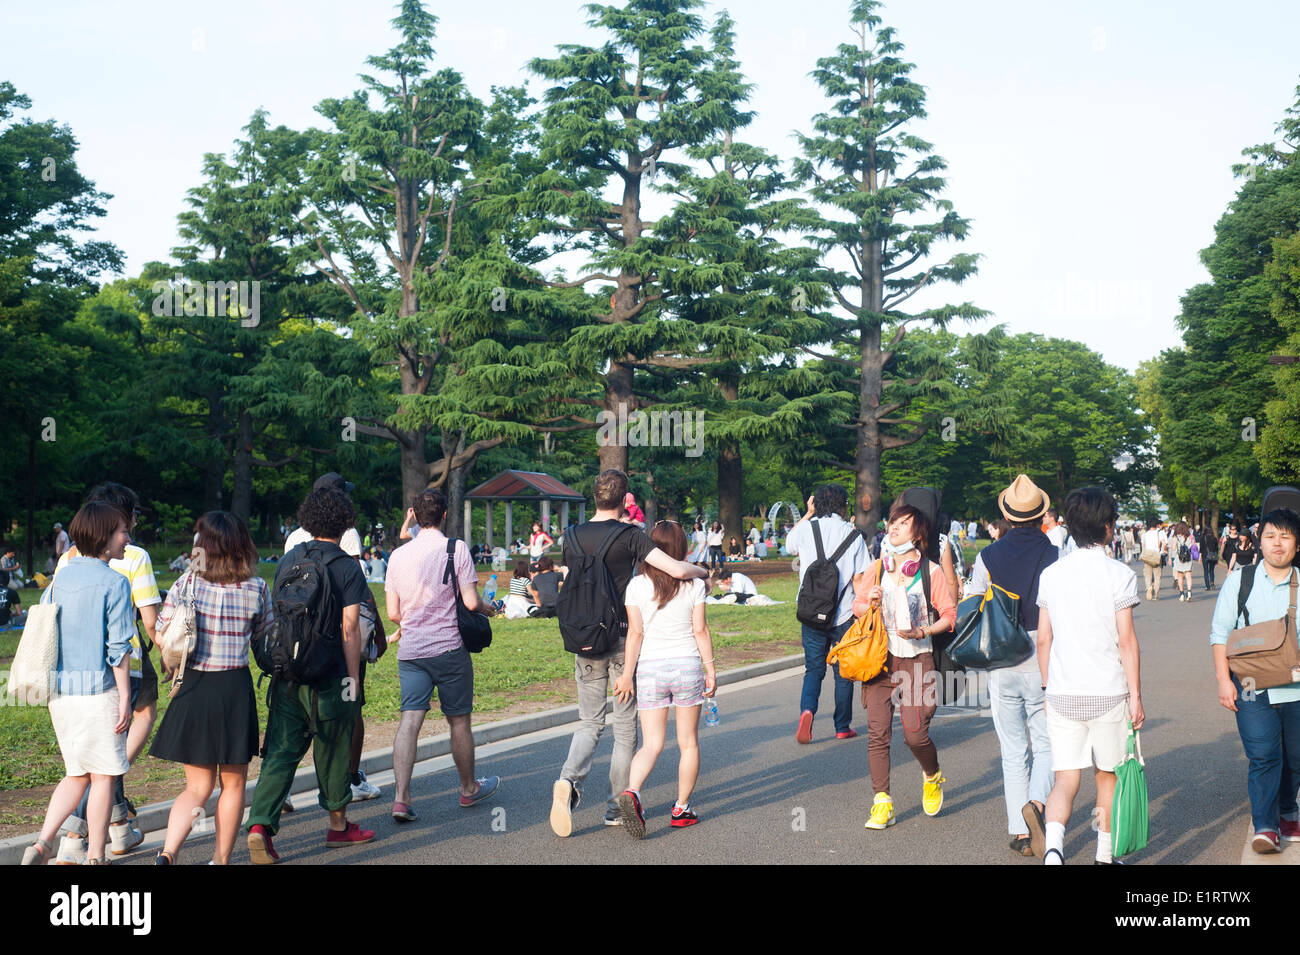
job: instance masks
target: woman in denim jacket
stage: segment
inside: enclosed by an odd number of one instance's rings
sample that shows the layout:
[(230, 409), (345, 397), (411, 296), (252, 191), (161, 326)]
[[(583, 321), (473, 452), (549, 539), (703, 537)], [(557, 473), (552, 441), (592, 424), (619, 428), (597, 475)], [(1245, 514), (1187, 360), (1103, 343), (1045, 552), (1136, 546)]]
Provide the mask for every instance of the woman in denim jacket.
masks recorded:
[(108, 566), (109, 559), (121, 559), (130, 537), (122, 512), (106, 502), (91, 502), (78, 512), (68, 529), (80, 555), (72, 559), (49, 586), (46, 596), (59, 607), (59, 649), (49, 710), (67, 774), (53, 791), (39, 841), (27, 849), (22, 864), (46, 864), (54, 838), (89, 784), (87, 864), (102, 864), (110, 814), (114, 777), (127, 772), (126, 733), (131, 717), (129, 686), (129, 642), (134, 630), (134, 613), (128, 580)]

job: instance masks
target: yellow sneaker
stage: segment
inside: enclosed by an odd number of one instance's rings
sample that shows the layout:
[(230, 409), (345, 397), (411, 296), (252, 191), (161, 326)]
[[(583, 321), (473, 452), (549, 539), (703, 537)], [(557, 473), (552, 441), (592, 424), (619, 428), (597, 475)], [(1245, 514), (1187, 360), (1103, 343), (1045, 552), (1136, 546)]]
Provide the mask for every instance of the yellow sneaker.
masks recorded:
[(869, 818), (863, 826), (868, 829), (882, 830), (896, 823), (892, 798), (888, 793), (880, 792), (875, 794), (873, 805)]
[(947, 781), (938, 770), (932, 777), (923, 774), (923, 793), (922, 802), (925, 813), (929, 816), (936, 816), (940, 811), (943, 804), (943, 783)]

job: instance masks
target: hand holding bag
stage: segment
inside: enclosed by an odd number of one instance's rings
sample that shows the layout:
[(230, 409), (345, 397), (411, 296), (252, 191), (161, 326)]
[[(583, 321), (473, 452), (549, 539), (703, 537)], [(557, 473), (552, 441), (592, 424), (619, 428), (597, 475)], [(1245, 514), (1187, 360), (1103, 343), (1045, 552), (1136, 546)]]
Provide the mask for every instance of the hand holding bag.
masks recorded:
[(52, 600), (53, 583), (46, 587), (38, 604), (30, 608), (9, 673), (7, 692), (19, 705), (47, 705), (55, 687), (60, 642), (59, 605)]
[(458, 627), (466, 649), (472, 653), (480, 652), (491, 644), (492, 634), (490, 621), (485, 614), (470, 610), (466, 607), (458, 585), (453, 576), (455, 545), (458, 539), (452, 538), (447, 542), (447, 561), (443, 579), (443, 583), (451, 586), (454, 594)]
[(1112, 853), (1116, 858), (1146, 848), (1149, 835), (1149, 816), (1148, 793), (1138, 734), (1130, 720), (1125, 756), (1114, 770), (1117, 778), (1111, 810)]
[(988, 591), (981, 595), (970, 595), (959, 604), (955, 637), (945, 651), (951, 662), (963, 668), (991, 670), (1019, 665), (1029, 659), (1036, 650), (1035, 642), (1021, 624), (1019, 597), (991, 582)]
[(197, 640), (197, 622), (194, 600), (195, 579), (193, 571), (189, 571), (172, 587), (177, 593), (175, 611), (166, 628), (159, 636), (157, 641), (164, 668), (174, 676), (169, 696), (173, 698), (182, 684), (188, 656), (195, 651)]

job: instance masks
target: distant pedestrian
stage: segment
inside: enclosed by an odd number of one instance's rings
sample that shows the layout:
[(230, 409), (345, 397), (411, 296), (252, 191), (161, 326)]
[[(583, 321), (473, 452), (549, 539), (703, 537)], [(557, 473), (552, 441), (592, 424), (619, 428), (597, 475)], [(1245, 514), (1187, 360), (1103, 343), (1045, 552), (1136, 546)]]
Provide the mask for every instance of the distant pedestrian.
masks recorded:
[(534, 565), (554, 543), (552, 536), (543, 528), (540, 522), (533, 522), (529, 543), (529, 553), (530, 559)]
[(1151, 525), (1141, 534), (1140, 559), (1143, 566), (1143, 576), (1148, 600), (1157, 601), (1162, 580), (1162, 568), (1161, 557), (1163, 550), (1163, 543), (1158, 529)]
[(1234, 533), (1232, 537), (1233, 547), (1227, 570), (1229, 574), (1238, 568), (1255, 565), (1258, 557), (1259, 550), (1250, 532), (1239, 522), (1234, 521)]
[(723, 545), (724, 529), (718, 521), (713, 521), (708, 533), (709, 561), (710, 567), (715, 570), (721, 570), (724, 562)]
[(1209, 592), (1215, 585), (1216, 570), (1219, 557), (1219, 541), (1210, 528), (1201, 528), (1199, 535), (1200, 556), (1203, 570), (1203, 577), (1205, 588)]
[(1187, 524), (1180, 522), (1175, 524), (1166, 546), (1172, 568), (1175, 585), (1178, 592), (1178, 599), (1184, 602), (1190, 600), (1192, 595), (1191, 588), (1192, 555), (1191, 550), (1194, 543)]

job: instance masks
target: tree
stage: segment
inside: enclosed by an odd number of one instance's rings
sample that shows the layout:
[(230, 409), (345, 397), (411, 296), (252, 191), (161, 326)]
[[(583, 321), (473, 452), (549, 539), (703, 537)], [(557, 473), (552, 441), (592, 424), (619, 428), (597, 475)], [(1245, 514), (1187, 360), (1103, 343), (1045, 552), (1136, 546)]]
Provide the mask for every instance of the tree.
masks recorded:
[[(881, 453), (916, 441), (924, 431), (906, 416), (911, 395), (890, 391), (892, 386), (913, 387), (920, 382), (885, 379), (887, 365), (906, 334), (909, 321), (942, 326), (954, 319), (976, 319), (986, 313), (970, 303), (932, 307), (908, 315), (901, 307), (916, 294), (940, 281), (959, 283), (975, 273), (978, 255), (961, 253), (931, 264), (929, 258), (938, 242), (965, 239), (969, 226), (942, 197), (944, 160), (932, 153), (932, 145), (909, 131), (908, 123), (925, 118), (925, 92), (910, 76), (914, 66), (900, 59), (903, 46), (875, 12), (876, 0), (853, 0), (851, 22), (857, 43), (840, 45), (833, 56), (820, 59), (812, 75), (833, 102), (831, 110), (813, 117), (814, 135), (799, 135), (803, 157), (795, 166), (814, 201), (832, 212), (821, 220), (816, 242), (826, 256), (823, 278), (847, 317), (827, 315), (823, 340), (849, 353), (830, 356), (836, 363), (850, 361), (858, 403), (853, 421), (855, 444), (852, 468), (857, 484), (856, 515), (859, 528), (874, 527), (879, 513)], [(871, 509), (862, 509), (862, 493), (870, 494)], [(882, 329), (893, 331), (887, 343), (882, 343)]]

